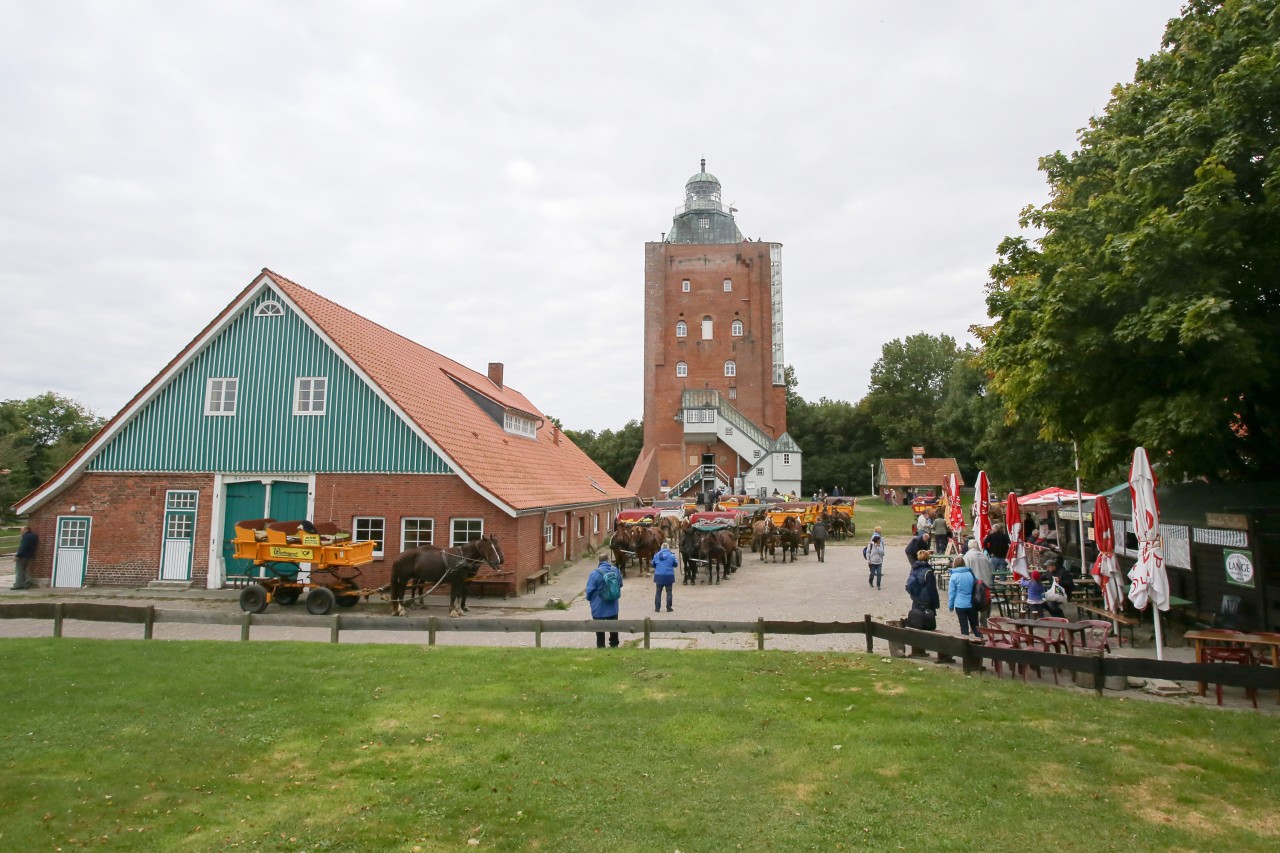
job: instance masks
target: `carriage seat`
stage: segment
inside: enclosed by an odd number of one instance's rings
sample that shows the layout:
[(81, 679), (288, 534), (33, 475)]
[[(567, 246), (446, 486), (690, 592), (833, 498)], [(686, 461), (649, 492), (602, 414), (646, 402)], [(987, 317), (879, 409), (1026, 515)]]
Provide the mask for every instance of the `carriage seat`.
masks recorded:
[(276, 521), (272, 518), (256, 519), (239, 521), (234, 524), (237, 539), (243, 541), (265, 541), (267, 538), (266, 527)]
[[(299, 530), (303, 520), (274, 521), (266, 526), (267, 540), (273, 544), (300, 544), (301, 540)], [(340, 529), (335, 522), (314, 522), (313, 524), (324, 545), (333, 544), (339, 541), (347, 541), (351, 538), (349, 533)]]

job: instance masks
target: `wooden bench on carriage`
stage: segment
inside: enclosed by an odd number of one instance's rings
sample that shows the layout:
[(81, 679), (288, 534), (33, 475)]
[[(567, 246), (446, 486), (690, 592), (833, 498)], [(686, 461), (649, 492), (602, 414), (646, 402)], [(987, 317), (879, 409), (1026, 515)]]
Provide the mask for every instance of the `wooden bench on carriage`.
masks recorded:
[(303, 520), (283, 521), (268, 518), (235, 522), (234, 558), (250, 561), (261, 569), (260, 576), (248, 578), (239, 596), (240, 607), (245, 612), (262, 613), (272, 601), (283, 606), (293, 605), (306, 593), (305, 607), (313, 615), (327, 615), (334, 606), (351, 607), (380, 589), (363, 589), (358, 581), (362, 573), (360, 567), (371, 562), (376, 543), (372, 541), (351, 541), (350, 536), (331, 522), (312, 523)]

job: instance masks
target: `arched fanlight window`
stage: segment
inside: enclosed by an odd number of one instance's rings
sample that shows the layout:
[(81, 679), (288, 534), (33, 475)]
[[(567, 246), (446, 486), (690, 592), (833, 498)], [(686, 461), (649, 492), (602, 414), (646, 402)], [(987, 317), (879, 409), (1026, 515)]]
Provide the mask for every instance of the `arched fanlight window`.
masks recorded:
[(724, 375), (727, 377), (732, 377), (736, 376), (736, 362), (733, 360), (727, 360), (724, 364)]
[(676, 377), (687, 377), (688, 373), (688, 366), (686, 362), (681, 361), (676, 363)]
[(255, 316), (265, 317), (278, 316), (283, 315), (283, 310), (279, 303), (272, 301), (267, 301), (259, 305), (255, 312)]
[(687, 336), (687, 323), (682, 320), (677, 322), (676, 327), (676, 337), (682, 338)]
[(741, 320), (734, 320), (731, 326), (731, 335), (737, 337), (743, 335), (744, 326)]

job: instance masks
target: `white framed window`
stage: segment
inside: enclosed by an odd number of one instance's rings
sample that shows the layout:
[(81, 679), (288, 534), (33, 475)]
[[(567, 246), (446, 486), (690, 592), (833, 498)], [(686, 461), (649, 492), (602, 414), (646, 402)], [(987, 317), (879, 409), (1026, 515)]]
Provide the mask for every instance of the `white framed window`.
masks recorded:
[(324, 415), (326, 407), (327, 385), (327, 377), (298, 377), (295, 382), (294, 415)]
[(531, 438), (536, 438), (536, 422), (531, 419), (507, 412), (504, 415), (504, 429), (506, 432)]
[(385, 533), (385, 519), (381, 517), (364, 517), (358, 516), (353, 518), (352, 527), (352, 535), (353, 541), (367, 541), (371, 540), (375, 542), (373, 556), (380, 557), (384, 556)]
[(401, 550), (406, 551), (434, 544), (434, 519), (425, 517), (406, 517), (401, 519)]
[(728, 395), (729, 399), (733, 400), (737, 399), (737, 391), (736, 387), (730, 387), (728, 390)]
[(735, 337), (739, 337), (743, 335), (744, 331), (743, 321), (739, 320), (734, 320), (731, 325), (731, 335)]
[(756, 470), (757, 476), (763, 476), (765, 472), (763, 467), (758, 467)]
[(761, 455), (761, 450), (757, 449), (753, 449), (753, 459), (759, 459)]
[(726, 360), (724, 364), (724, 375), (727, 377), (732, 377), (736, 376), (736, 362), (733, 360)]
[(545, 550), (551, 550), (554, 546), (554, 526), (547, 522), (544, 526), (544, 534)]
[(175, 491), (166, 492), (166, 509), (171, 510), (189, 510), (197, 508), (198, 500), (198, 491)]
[(732, 292), (732, 280), (727, 278), (723, 280), (723, 292)]
[(599, 513), (593, 513), (592, 518), (593, 519), (592, 530), (593, 535), (599, 533), (600, 529), (600, 518)]
[(682, 280), (682, 292), (687, 293), (691, 291), (691, 284), (690, 280)]
[(236, 407), (238, 384), (238, 377), (220, 377), (207, 379), (205, 406), (205, 414), (209, 416), (233, 416), (236, 412)]
[(675, 333), (677, 338), (683, 338), (687, 336), (687, 322), (681, 320), (676, 323), (676, 329)]
[(688, 366), (686, 362), (681, 361), (676, 363), (676, 377), (687, 377), (688, 373)]
[(709, 316), (705, 316), (702, 320), (702, 340), (711, 340), (713, 337), (713, 319)]
[(725, 436), (732, 436), (734, 433), (733, 426), (725, 426)]
[(483, 537), (483, 519), (477, 518), (456, 518), (451, 520), (450, 547), (455, 547)]
[(269, 317), (282, 316), (284, 312), (280, 304), (274, 301), (265, 301), (255, 311), (255, 316), (262, 317)]
[(785, 465), (790, 465), (790, 457), (789, 453), (783, 453), (782, 463)]
[(698, 218), (698, 227), (701, 229), (709, 229), (709, 218)]

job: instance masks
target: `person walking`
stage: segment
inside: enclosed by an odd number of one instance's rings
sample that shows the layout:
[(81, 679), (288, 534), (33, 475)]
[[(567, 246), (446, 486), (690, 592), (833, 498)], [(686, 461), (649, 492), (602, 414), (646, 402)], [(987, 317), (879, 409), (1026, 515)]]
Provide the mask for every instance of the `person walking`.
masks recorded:
[[(964, 562), (973, 574), (975, 581), (981, 580), (989, 589), (993, 589), (994, 579), (994, 572), (991, 560), (978, 545), (976, 539), (969, 539), (967, 545), (967, 549), (964, 555)], [(978, 611), (979, 624), (985, 628), (990, 613), (991, 605), (989, 597), (985, 608)]]
[(981, 544), (991, 561), (993, 572), (1003, 574), (1007, 572), (1007, 557), (1011, 543), (1011, 541), (1002, 524), (997, 523)]
[(653, 575), (655, 586), (655, 612), (659, 612), (661, 608), (661, 600), (664, 589), (666, 593), (666, 609), (669, 613), (673, 610), (672, 603), (673, 588), (675, 576), (675, 570), (678, 564), (677, 558), (667, 543), (663, 543), (658, 553), (653, 557), (652, 562), (654, 570)]
[(908, 627), (924, 627), (928, 630), (933, 630), (936, 626), (936, 611), (939, 606), (939, 597), (934, 573), (930, 561), (933, 552), (923, 548), (912, 563), (912, 567), (905, 588), (912, 602), (912, 611), (920, 611), (922, 617), (914, 617), (921, 620), (913, 625), (913, 616), (908, 615)]
[(815, 552), (820, 563), (825, 562), (825, 546), (828, 535), (827, 527), (820, 517), (812, 526), (810, 530), (810, 539), (814, 547)]
[[(620, 595), (623, 580), (621, 574), (607, 557), (601, 557), (599, 564), (588, 576), (585, 592), (586, 597), (589, 603), (593, 620), (618, 620)], [(613, 630), (609, 635), (609, 645), (616, 648), (619, 644), (619, 633)], [(596, 632), (596, 648), (605, 648), (605, 632)], [(609, 590), (615, 579), (619, 597), (609, 599)]]
[(868, 563), (869, 575), (869, 586), (879, 590), (882, 582), (882, 570), (885, 554), (885, 546), (880, 529), (878, 526), (873, 533), (870, 541), (864, 550), (864, 555)]
[(952, 567), (948, 584), (948, 609), (957, 614), (961, 634), (966, 637), (972, 636), (981, 638), (978, 611), (972, 604), (972, 596), (975, 584), (975, 576), (967, 565), (961, 563), (957, 566)]
[(28, 576), (28, 567), (34, 557), (38, 545), (39, 537), (28, 524), (22, 528), (18, 547), (14, 557), (15, 577), (12, 589), (17, 590), (26, 589), (34, 586), (36, 582)]

